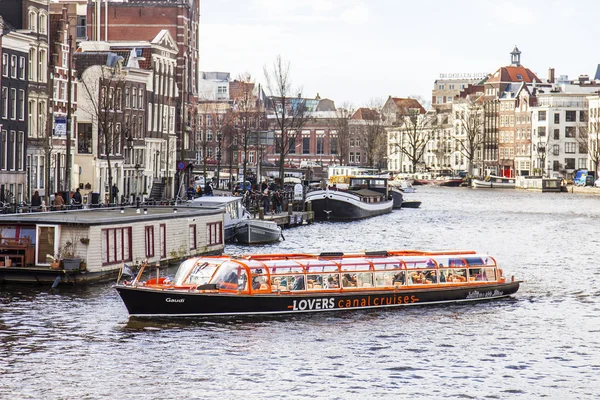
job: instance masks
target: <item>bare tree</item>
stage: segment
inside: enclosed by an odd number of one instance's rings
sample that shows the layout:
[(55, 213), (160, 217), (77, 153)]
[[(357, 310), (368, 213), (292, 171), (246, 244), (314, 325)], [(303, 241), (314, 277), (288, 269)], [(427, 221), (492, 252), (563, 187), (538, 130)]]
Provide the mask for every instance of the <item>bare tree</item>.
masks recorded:
[[(351, 137), (349, 122), (352, 115), (352, 104), (346, 102), (341, 105), (341, 107), (336, 109), (336, 115), (332, 122), (331, 127), (336, 130), (337, 140), (335, 148), (336, 152), (335, 157), (339, 165), (343, 165), (347, 164), (348, 160), (350, 145), (350, 135)], [(332, 144), (331, 148), (333, 152), (334, 147)]]
[(126, 82), (125, 75), (121, 73), (119, 62), (113, 67), (102, 65), (88, 68), (80, 82), (86, 102), (81, 108), (96, 122), (98, 131), (98, 156), (107, 160), (108, 176), (109, 202), (115, 204), (116, 200), (112, 188), (113, 184), (112, 165), (113, 158), (120, 158), (123, 153), (126, 138), (123, 134), (122, 126), (126, 126), (127, 135), (132, 129), (128, 126), (137, 124), (135, 120), (121, 120), (122, 114), (117, 112), (123, 109), (123, 100), (122, 96), (125, 92)]
[(468, 160), (468, 172), (469, 176), (473, 176), (473, 167), (477, 152), (483, 144), (483, 97), (475, 98), (469, 96), (463, 100), (457, 100), (455, 103), (455, 113), (456, 129), (465, 135), (465, 140), (457, 140), (457, 145), (459, 152)]
[(400, 141), (393, 144), (394, 151), (404, 154), (412, 165), (412, 171), (416, 172), (417, 168), (417, 164), (423, 160), (423, 156), (425, 152), (427, 144), (434, 136), (437, 129), (433, 122), (437, 120), (437, 115), (432, 112), (421, 114), (419, 108), (410, 108), (407, 114), (400, 116), (399, 125), (399, 133), (401, 137)]
[(259, 140), (258, 136), (262, 127), (263, 115), (264, 111), (262, 106), (257, 100), (254, 95), (254, 80), (250, 74), (246, 72), (238, 76), (236, 80), (238, 90), (235, 92), (233, 118), (238, 137), (238, 145), (241, 146), (242, 156), (243, 183), (247, 181), (247, 170), (249, 157), (248, 156), (252, 146), (259, 146)]
[(301, 129), (308, 119), (305, 102), (299, 90), (297, 97), (290, 97), (296, 92), (293, 92), (289, 70), (290, 66), (289, 62), (284, 62), (279, 54), (270, 69), (265, 66), (264, 71), (267, 89), (273, 101), (273, 108), (276, 128), (275, 131), (275, 149), (279, 156), (279, 174), (280, 180), (279, 185), (283, 189), (284, 179), (285, 160), (301, 135)]

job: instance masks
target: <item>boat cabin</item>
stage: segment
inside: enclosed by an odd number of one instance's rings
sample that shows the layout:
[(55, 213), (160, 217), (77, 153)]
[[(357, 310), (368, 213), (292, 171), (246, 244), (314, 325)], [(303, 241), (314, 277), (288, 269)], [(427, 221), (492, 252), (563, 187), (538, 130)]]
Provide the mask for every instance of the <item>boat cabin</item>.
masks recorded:
[(138, 264), (147, 259), (150, 264), (164, 264), (203, 254), (220, 254), (224, 248), (223, 231), (223, 211), (218, 208), (184, 207), (162, 207), (158, 206), (139, 209), (134, 207), (120, 208), (107, 208), (0, 215), (0, 281), (38, 283), (55, 280), (58, 270), (67, 273), (75, 281), (92, 281), (112, 279), (124, 263)]
[(219, 257), (191, 258), (182, 263), (172, 283), (175, 287), (186, 287), (219, 291), (251, 294), (292, 293), (318, 291), (375, 290), (413, 288), (417, 286), (427, 286), (476, 283), (496, 283), (502, 280), (502, 271), (498, 269), (494, 258), (472, 252), (450, 253), (374, 252), (361, 254), (330, 253), (318, 255), (263, 255), (242, 257), (238, 258), (225, 256)]

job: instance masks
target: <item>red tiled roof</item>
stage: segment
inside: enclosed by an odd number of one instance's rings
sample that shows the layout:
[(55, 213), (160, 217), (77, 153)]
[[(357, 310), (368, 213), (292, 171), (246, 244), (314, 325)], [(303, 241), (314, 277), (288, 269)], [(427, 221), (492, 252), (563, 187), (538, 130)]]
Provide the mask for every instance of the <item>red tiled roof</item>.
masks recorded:
[(502, 67), (497, 70), (486, 83), (505, 82), (522, 82), (531, 83), (535, 81), (540, 82), (542, 81), (529, 69), (525, 67), (521, 66), (505, 66), (507, 67)]
[(378, 119), (379, 115), (377, 111), (367, 108), (358, 108), (354, 113), (350, 119), (357, 120), (371, 120), (373, 121)]
[(392, 99), (398, 108), (398, 113), (404, 115), (408, 115), (411, 109), (418, 109), (420, 114), (424, 114), (427, 112), (417, 99), (409, 98), (392, 98)]

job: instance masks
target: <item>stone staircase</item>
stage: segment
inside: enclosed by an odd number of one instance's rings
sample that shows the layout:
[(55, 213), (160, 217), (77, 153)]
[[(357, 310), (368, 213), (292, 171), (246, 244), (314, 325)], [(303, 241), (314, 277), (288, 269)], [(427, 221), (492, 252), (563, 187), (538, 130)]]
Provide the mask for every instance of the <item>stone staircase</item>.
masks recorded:
[(164, 199), (165, 187), (165, 183), (162, 181), (154, 181), (152, 186), (151, 191), (148, 197), (149, 199), (158, 201)]

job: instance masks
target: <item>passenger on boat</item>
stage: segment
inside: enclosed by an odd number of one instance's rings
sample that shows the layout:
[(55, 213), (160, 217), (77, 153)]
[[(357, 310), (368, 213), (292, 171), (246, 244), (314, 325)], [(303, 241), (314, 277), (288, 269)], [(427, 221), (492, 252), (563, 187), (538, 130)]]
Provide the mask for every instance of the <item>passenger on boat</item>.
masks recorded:
[(253, 282), (252, 286), (253, 290), (262, 290), (266, 289), (266, 278), (263, 276), (256, 276), (253, 278)]
[(403, 285), (405, 284), (405, 273), (406, 272), (402, 271), (393, 276), (393, 280), (394, 284), (398, 284)]
[(303, 276), (297, 276), (293, 284), (292, 289), (293, 290), (303, 290), (305, 289), (304, 278)]
[(357, 278), (356, 274), (350, 275), (352, 274), (344, 274), (342, 281), (344, 287), (356, 287), (357, 283)]
[(327, 288), (338, 288), (339, 286), (338, 280), (333, 276), (329, 276), (328, 280), (327, 281)]

